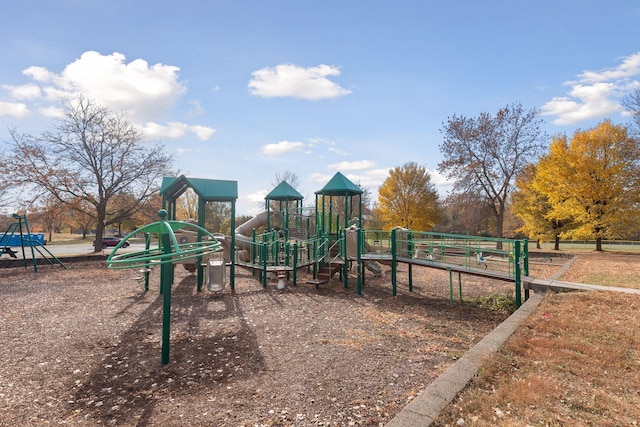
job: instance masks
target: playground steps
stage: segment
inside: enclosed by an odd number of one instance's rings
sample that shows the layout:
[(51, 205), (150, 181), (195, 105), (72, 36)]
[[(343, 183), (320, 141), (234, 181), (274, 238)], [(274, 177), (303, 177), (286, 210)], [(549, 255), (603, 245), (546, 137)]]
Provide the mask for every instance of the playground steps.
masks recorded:
[(319, 285), (329, 282), (332, 277), (335, 273), (339, 271), (342, 266), (342, 263), (331, 263), (333, 264), (328, 264), (322, 267), (318, 272), (315, 279), (310, 279), (306, 283), (313, 284), (319, 289)]
[(325, 280), (325, 282), (329, 281), (334, 274), (339, 271), (342, 266), (342, 263), (331, 263), (333, 264), (328, 264), (323, 267), (318, 271), (317, 276), (318, 279)]

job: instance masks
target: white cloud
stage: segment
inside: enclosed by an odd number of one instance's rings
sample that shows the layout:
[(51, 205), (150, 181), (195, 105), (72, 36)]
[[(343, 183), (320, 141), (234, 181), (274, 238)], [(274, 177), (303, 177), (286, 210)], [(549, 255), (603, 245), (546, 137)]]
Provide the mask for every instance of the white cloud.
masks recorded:
[(198, 125), (194, 125), (196, 126), (191, 126), (190, 129), (200, 140), (207, 140), (217, 131), (214, 129), (209, 127)]
[(432, 183), (437, 186), (448, 186), (453, 185), (454, 181), (453, 180), (449, 180), (441, 174), (439, 173), (437, 169), (436, 170), (428, 171), (430, 175)]
[(328, 148), (328, 151), (334, 154), (342, 156), (348, 156), (349, 154), (347, 151), (333, 147), (329, 147), (331, 148)]
[(543, 105), (541, 110), (544, 115), (555, 116), (554, 123), (560, 125), (568, 125), (587, 120), (603, 117), (623, 110), (618, 100), (633, 87), (637, 85), (638, 81), (631, 78), (640, 75), (640, 52), (625, 58), (619, 66), (598, 71), (585, 71), (578, 75), (578, 79), (574, 81), (569, 81), (565, 83), (570, 89), (567, 96), (556, 97)]
[(291, 64), (282, 64), (272, 68), (268, 67), (252, 72), (253, 79), (248, 84), (250, 94), (266, 98), (283, 97), (300, 98), (310, 100), (329, 99), (339, 97), (351, 93), (351, 91), (343, 88), (327, 77), (340, 75), (339, 68), (323, 64), (318, 66), (306, 68)]
[[(158, 124), (157, 120), (168, 115), (171, 109), (187, 89), (178, 79), (179, 67), (157, 63), (153, 65), (142, 59), (136, 59), (127, 63), (124, 55), (116, 52), (109, 55), (103, 55), (94, 51), (87, 51), (57, 74), (40, 66), (29, 66), (22, 73), (33, 81), (28, 84), (2, 87), (12, 100), (36, 100), (40, 102), (38, 111), (48, 117), (61, 117), (60, 101), (81, 95), (115, 111), (125, 111), (128, 119), (134, 124), (138, 124), (145, 134), (151, 137), (180, 138), (191, 132), (200, 140), (207, 140), (215, 133), (215, 129), (200, 125), (190, 125), (176, 121), (171, 121), (165, 124)], [(28, 106), (18, 103), (4, 103), (0, 110), (0, 114), (25, 115), (28, 110)], [(201, 114), (205, 112), (198, 101), (190, 101), (193, 107), (192, 114)], [(41, 102), (47, 101), (56, 105), (46, 105)]]
[(180, 138), (184, 136), (188, 129), (188, 127), (186, 124), (177, 122), (171, 122), (166, 125), (162, 125), (157, 123), (152, 122), (148, 122), (142, 126), (142, 130), (145, 136), (152, 138)]
[(575, 85), (569, 93), (570, 97), (557, 97), (546, 103), (542, 108), (544, 114), (558, 117), (553, 122), (559, 125), (567, 125), (604, 116), (621, 110), (619, 103), (612, 98), (616, 90), (614, 83), (596, 83), (591, 85)]
[(72, 93), (81, 93), (86, 97), (97, 101), (115, 110), (125, 110), (131, 112), (135, 121), (146, 121), (170, 109), (177, 98), (183, 94), (186, 90), (178, 80), (179, 67), (161, 64), (149, 65), (144, 59), (136, 59), (128, 63), (125, 62), (125, 55), (116, 52), (110, 55), (103, 55), (94, 51), (89, 51), (82, 54), (80, 58), (65, 67), (61, 74), (54, 78), (56, 85), (63, 88)]
[(601, 71), (585, 71), (578, 76), (581, 83), (593, 83), (624, 79), (636, 76), (640, 74), (640, 51), (623, 59), (622, 64), (617, 67), (605, 69)]
[(10, 97), (17, 100), (25, 100), (36, 99), (41, 97), (41, 92), (40, 87), (34, 84), (27, 84), (25, 85), (15, 86), (3, 85), (2, 87), (8, 92)]
[(270, 144), (264, 145), (261, 150), (264, 154), (269, 155), (276, 155), (283, 154), (291, 152), (300, 151), (304, 147), (304, 143), (300, 142), (280, 141), (281, 142)]
[(168, 124), (164, 125), (153, 122), (147, 122), (142, 126), (142, 130), (145, 136), (152, 138), (168, 138), (175, 139), (184, 137), (188, 131), (196, 135), (197, 138), (201, 140), (207, 140), (215, 133), (215, 129), (199, 125), (193, 126), (189, 126), (184, 123), (178, 122), (169, 122)]
[(359, 161), (354, 161), (350, 162), (346, 161), (329, 165), (328, 168), (338, 171), (361, 170), (369, 169), (375, 167), (375, 163), (371, 161), (367, 160), (361, 160)]
[(247, 195), (248, 196), (242, 197), (252, 202), (257, 202), (264, 201), (266, 196), (270, 192), (267, 190), (259, 190), (254, 192)]
[(309, 179), (313, 182), (315, 182), (323, 184), (323, 185), (327, 183), (333, 176), (333, 174), (329, 175), (329, 174), (314, 173), (309, 176)]
[(21, 72), (26, 76), (29, 77), (36, 81), (46, 83), (51, 81), (55, 75), (43, 67), (37, 66), (31, 66)]
[(10, 116), (18, 118), (23, 117), (29, 114), (28, 107), (24, 103), (10, 102), (0, 101), (0, 116)]

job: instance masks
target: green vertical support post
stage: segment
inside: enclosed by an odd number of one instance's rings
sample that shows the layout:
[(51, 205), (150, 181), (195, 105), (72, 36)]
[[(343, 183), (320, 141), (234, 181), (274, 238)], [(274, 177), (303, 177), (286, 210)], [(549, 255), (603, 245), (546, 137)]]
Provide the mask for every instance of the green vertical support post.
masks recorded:
[[(310, 230), (310, 219), (308, 216), (306, 219), (306, 238), (307, 242), (305, 244), (307, 259), (305, 260), (307, 263), (311, 260), (311, 253), (309, 249), (309, 242), (308, 242), (311, 237)], [(308, 263), (307, 267), (307, 273), (311, 272), (310, 266)]]
[(317, 244), (318, 240), (314, 238), (313, 245), (313, 261), (314, 259), (313, 268), (313, 279), (317, 279), (318, 263), (317, 258), (318, 260), (318, 249)]
[(365, 272), (365, 265), (362, 260), (362, 255), (365, 251), (365, 235), (364, 231), (359, 226), (358, 231), (358, 256), (359, 276), (359, 280), (361, 283), (361, 288), (366, 285)]
[(408, 269), (409, 287), (409, 292), (413, 292), (412, 273), (412, 263), (408, 263)]
[(461, 276), (461, 272), (458, 272), (459, 291), (459, 297), (461, 303), (462, 301), (462, 285)]
[(391, 266), (392, 280), (392, 295), (395, 296), (397, 295), (397, 277), (396, 254), (396, 229), (393, 229), (391, 233), (391, 246), (392, 262)]
[(522, 302), (521, 297), (521, 282), (520, 259), (520, 253), (521, 251), (520, 246), (521, 242), (517, 239), (514, 243), (514, 251), (515, 273), (515, 300), (516, 308), (519, 308)]
[[(13, 216), (14, 220), (19, 218), (19, 222), (17, 223), (17, 227), (20, 234), (21, 244), (21, 248), (23, 260), (23, 267), (27, 269), (27, 258), (24, 245), (23, 230), (21, 217), (15, 214)], [(34, 269), (37, 273), (37, 265), (38, 264), (34, 265)]]
[(263, 271), (262, 275), (263, 283), (263, 288), (267, 288), (267, 261), (268, 255), (267, 253), (268, 249), (266, 244), (262, 244), (261, 247), (262, 258), (263, 264)]
[(363, 235), (362, 231), (359, 227), (356, 231), (356, 249), (357, 275), (358, 273), (357, 282), (357, 291), (358, 295), (362, 295), (362, 289), (364, 274), (362, 259), (362, 248), (364, 247), (363, 242)]
[(293, 279), (292, 277), (293, 282), (293, 286), (297, 286), (297, 272), (298, 252), (298, 247), (297, 243), (294, 243), (293, 246), (293, 273), (292, 271)]
[[(524, 269), (524, 276), (527, 277), (529, 276), (528, 252), (528, 241), (526, 238), (523, 242), (523, 247)], [(529, 299), (530, 294), (530, 290), (529, 289), (525, 289), (525, 301)]]
[(258, 256), (256, 249), (257, 248), (256, 243), (257, 239), (256, 234), (256, 230), (254, 227), (252, 230), (252, 243), (250, 251), (250, 254), (251, 264), (255, 264), (256, 263), (256, 259)]
[(338, 230), (338, 239), (340, 239), (340, 255), (343, 265), (342, 271), (344, 283), (344, 288), (347, 289), (348, 287), (348, 267), (347, 250), (346, 233), (346, 229)]
[(453, 286), (452, 275), (452, 271), (450, 267), (447, 267), (449, 274), (450, 301), (450, 305), (453, 305)]
[[(149, 272), (150, 268), (150, 264), (148, 259), (145, 263), (144, 284), (144, 290), (146, 293), (149, 289), (149, 278), (150, 274)], [(145, 233), (145, 256), (148, 256), (150, 245), (151, 236), (150, 233)]]
[[(162, 343), (162, 353), (161, 358), (162, 364), (167, 364), (169, 361), (170, 345), (170, 329), (171, 307), (171, 296), (172, 272), (171, 270), (172, 264), (162, 264), (161, 269), (160, 277), (162, 293), (163, 293), (163, 320)], [(168, 234), (161, 234), (162, 248), (162, 252), (165, 254), (170, 254), (171, 252), (170, 238)]]
[[(26, 215), (23, 215), (20, 220), (24, 219), (25, 228), (26, 230), (27, 236), (29, 236), (29, 245), (33, 262), (34, 270), (36, 273), (37, 271), (37, 263), (33, 244), (31, 241), (31, 234)], [(22, 235), (22, 226), (20, 226), (21, 232), (21, 239), (23, 238)], [(24, 242), (22, 242), (23, 247), (24, 249)]]
[(327, 234), (331, 234), (332, 230), (333, 209), (332, 197), (333, 196), (329, 196), (329, 203), (328, 226), (328, 232), (326, 229), (324, 230)]
[[(235, 261), (234, 257), (235, 245), (235, 232), (231, 232), (231, 240), (230, 251), (232, 252), (230, 255), (230, 287), (233, 292), (235, 289)], [(236, 212), (236, 208), (235, 201), (231, 201), (231, 231), (235, 230), (236, 226), (235, 222)]]
[[(202, 292), (203, 276), (204, 269), (202, 265), (202, 257), (198, 256), (196, 259), (196, 274), (197, 292)], [(206, 212), (206, 202), (200, 197), (198, 197), (198, 218), (197, 223), (199, 227), (205, 228), (205, 217), (204, 212)], [(198, 230), (197, 237), (197, 241), (201, 241), (203, 237), (203, 234), (201, 230)]]

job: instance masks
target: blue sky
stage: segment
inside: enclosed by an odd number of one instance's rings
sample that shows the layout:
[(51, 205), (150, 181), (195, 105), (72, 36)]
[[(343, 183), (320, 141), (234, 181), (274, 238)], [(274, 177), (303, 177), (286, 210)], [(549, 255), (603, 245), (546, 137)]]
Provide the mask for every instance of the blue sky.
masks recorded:
[(50, 128), (63, 98), (81, 93), (116, 111), (124, 111), (149, 140), (161, 141), (185, 176), (239, 181), (238, 213), (256, 214), (260, 203), (273, 186), (276, 174), (288, 170), (300, 177), (300, 193), (311, 198), (338, 170), (376, 194), (389, 169), (413, 161), (429, 169), (443, 196), (448, 186), (435, 170), (440, 160), (441, 128), (449, 116), (492, 113), (513, 102), (542, 110), (549, 135), (589, 128), (607, 117), (618, 123), (628, 122), (619, 105), (620, 97), (640, 84), (640, 1), (625, 1), (514, 1), (290, 0), (178, 1), (3, 0), (0, 27), (0, 148), (6, 148), (9, 128), (36, 135)]

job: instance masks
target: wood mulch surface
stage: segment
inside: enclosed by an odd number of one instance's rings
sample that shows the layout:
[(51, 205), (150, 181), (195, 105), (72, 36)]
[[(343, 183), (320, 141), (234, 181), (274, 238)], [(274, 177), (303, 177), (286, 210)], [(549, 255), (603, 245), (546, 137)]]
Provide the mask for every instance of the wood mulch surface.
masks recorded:
[[(454, 304), (449, 303), (449, 273), (428, 268), (413, 268), (413, 293), (407, 290), (407, 266), (400, 267), (398, 295), (392, 297), (389, 267), (384, 267), (383, 278), (374, 278), (368, 271), (362, 296), (357, 295), (353, 277), (347, 290), (338, 278), (318, 290), (299, 275), (298, 286), (277, 290), (273, 279), (266, 289), (248, 270), (236, 268), (235, 293), (228, 287), (222, 292), (197, 291), (195, 278), (178, 265), (172, 292), (170, 364), (161, 365), (162, 299), (157, 268), (151, 275), (151, 289), (145, 293), (130, 270), (107, 270), (103, 261), (69, 262), (67, 271), (58, 266), (42, 266), (37, 273), (30, 268), (0, 268), (0, 426), (80, 425), (155, 426), (312, 426), (383, 425), (396, 415), (414, 396), (508, 316), (509, 312), (484, 308), (477, 297), (498, 294), (514, 297), (513, 284), (463, 275), (464, 302), (458, 301), (457, 280)], [(565, 261), (550, 259), (532, 267), (531, 275), (550, 277)]]

